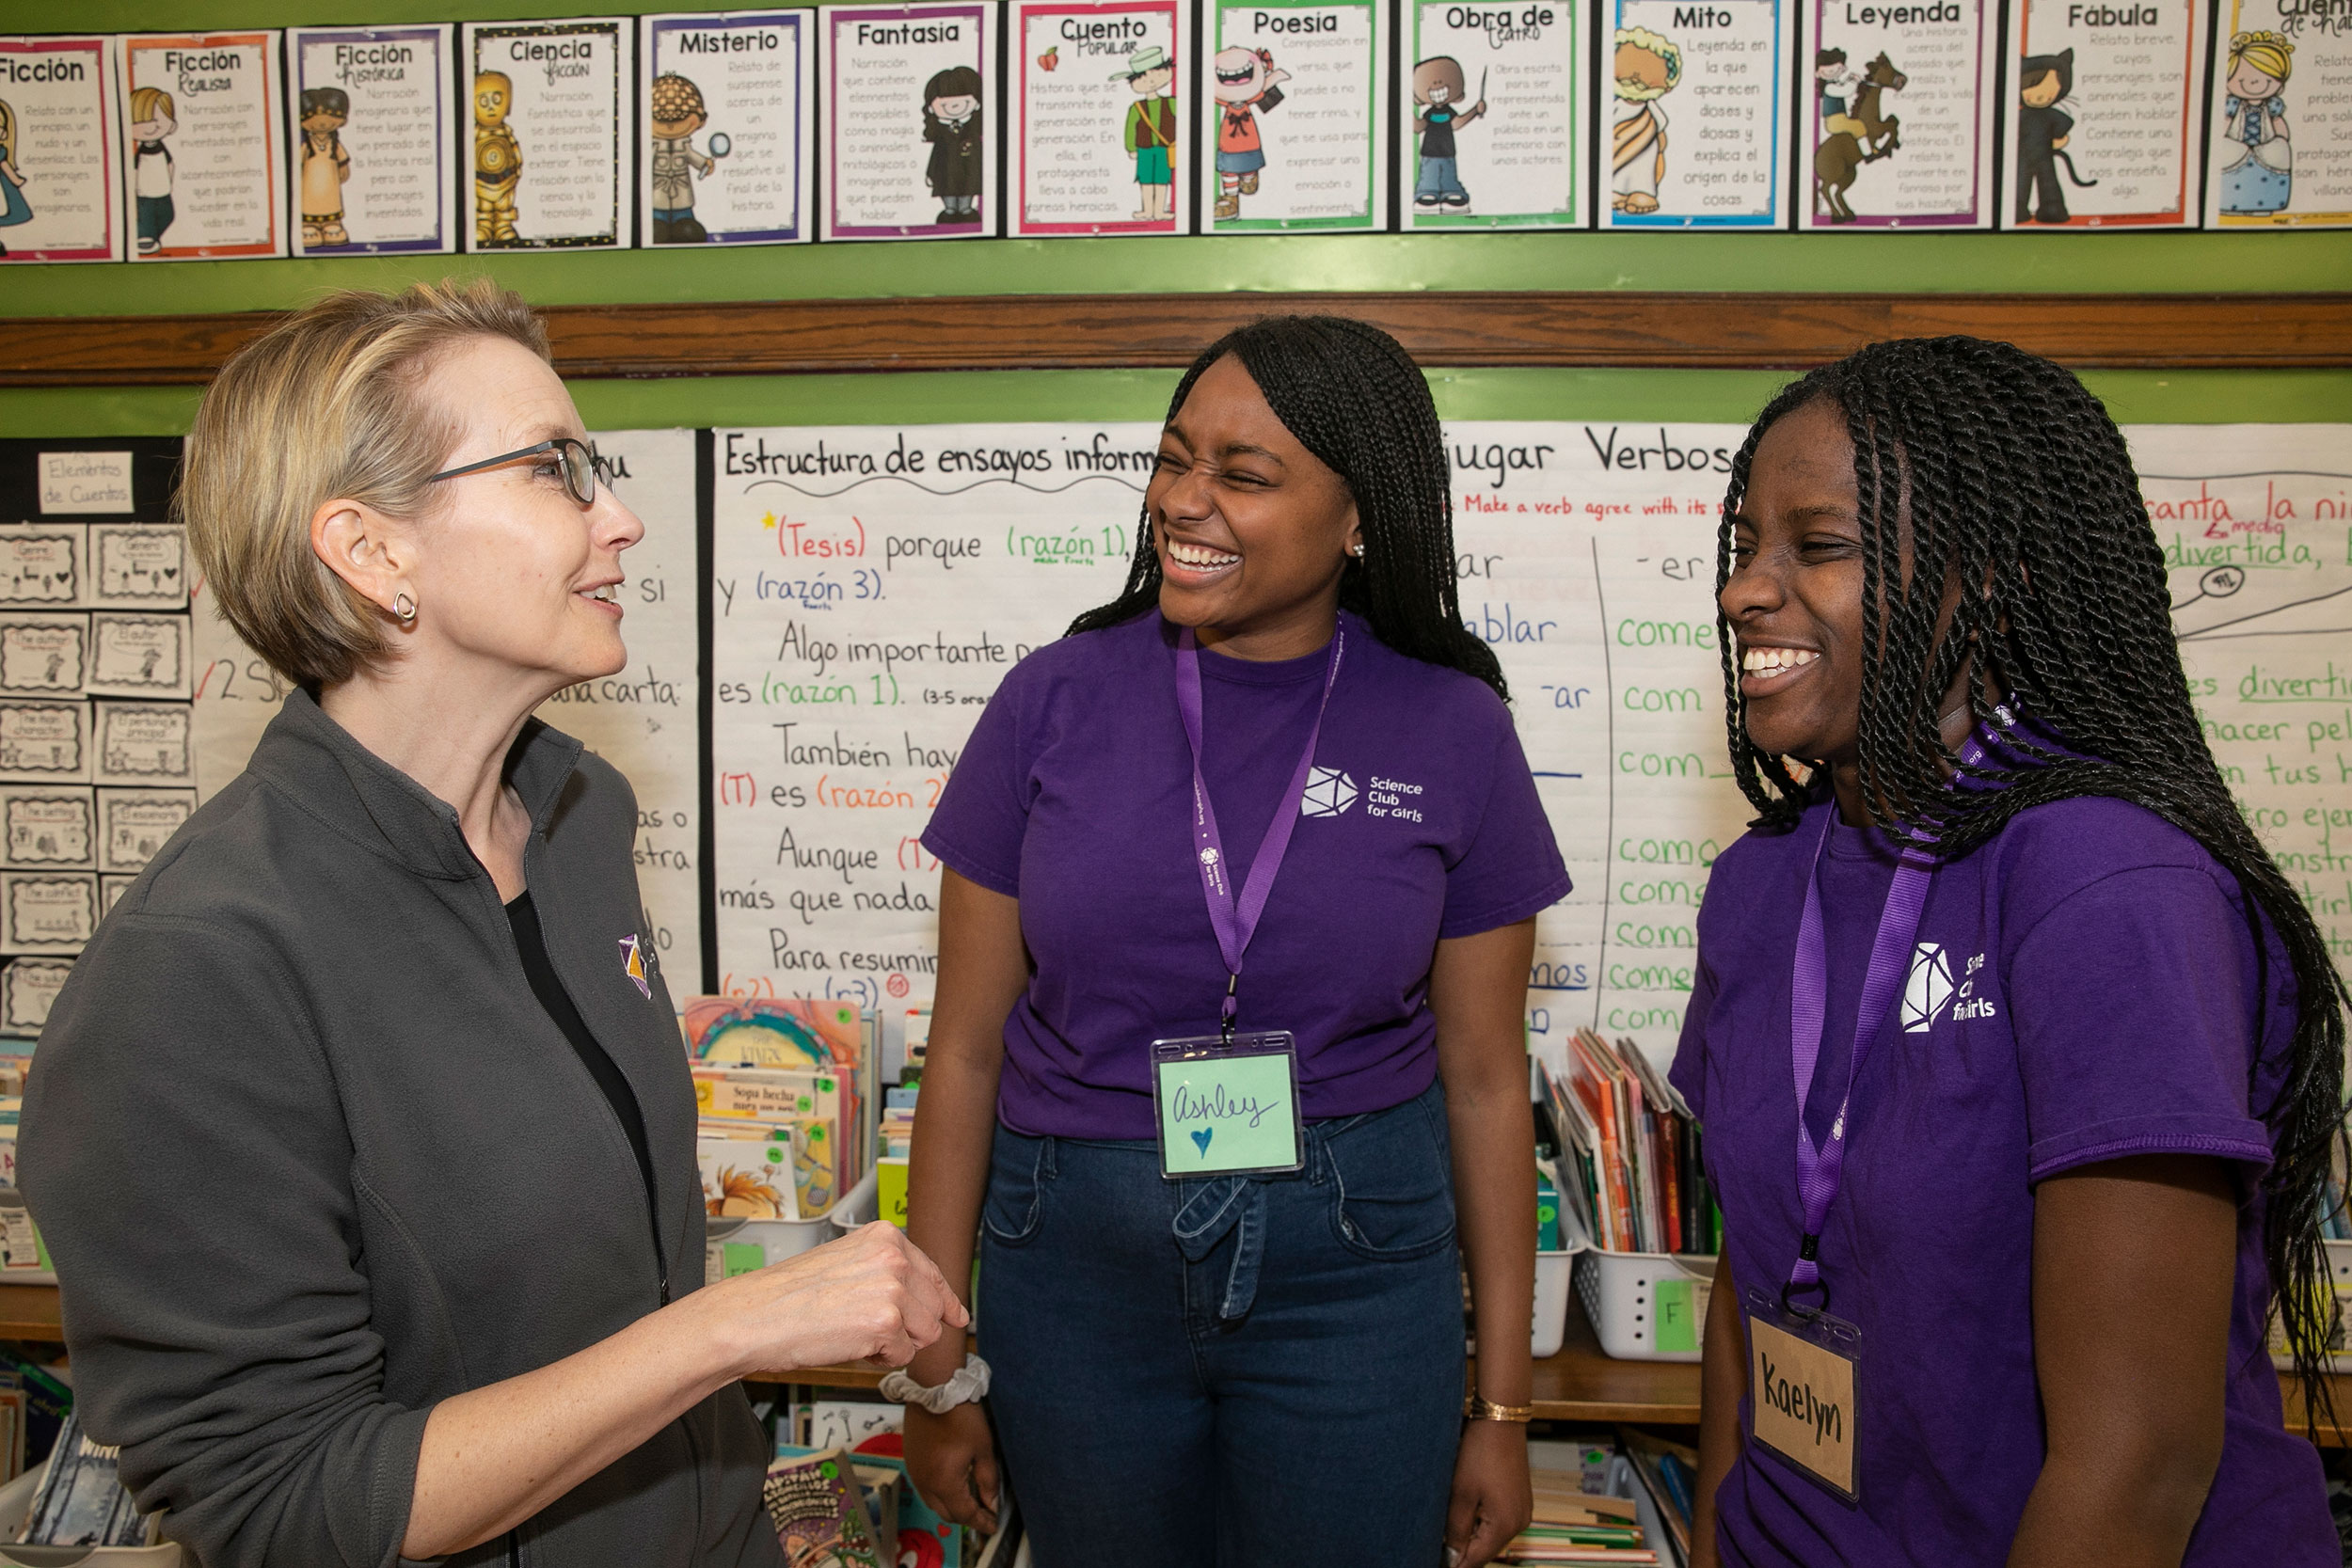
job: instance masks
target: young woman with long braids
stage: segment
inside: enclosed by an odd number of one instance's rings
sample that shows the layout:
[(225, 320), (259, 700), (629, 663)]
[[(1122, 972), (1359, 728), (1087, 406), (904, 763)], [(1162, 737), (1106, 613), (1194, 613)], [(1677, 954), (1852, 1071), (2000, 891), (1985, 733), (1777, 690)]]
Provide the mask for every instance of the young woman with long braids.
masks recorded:
[(2318, 1397), (2321, 1185), (2341, 1120), (2344, 992), (2315, 924), (2240, 815), (2203, 739), (2170, 630), (2165, 570), (2122, 438), (2099, 404), (2063, 369), (2005, 345), (1953, 338), (1880, 343), (1792, 384), (1764, 410), (1733, 465), (1717, 576), (1733, 769), (1761, 816), (1714, 866), (1699, 922), (1699, 972), (1673, 1077), (1704, 1119), (1727, 1235), (1706, 1329), (1698, 1563), (2331, 1566), (2342, 1561), (2314, 1449), (2287, 1430), (2264, 1334), (2275, 1301)]
[[(1239, 328), (1202, 354), (1172, 398), (1125, 592), (1010, 673), (965, 748), (923, 841), (943, 862), (940, 968), (911, 1180), (910, 1236), (962, 1282), (980, 1231), (981, 1362), (943, 1342), (885, 1389), (908, 1401), (906, 1451), (920, 1493), (949, 1518), (993, 1523), (999, 1476), (980, 1389), (1041, 1568), (1245, 1568), (1486, 1562), (1531, 1514), (1525, 1440), (1534, 1222), (1522, 1021), (1534, 915), (1570, 885), (1506, 710), (1498, 662), (1457, 616), (1447, 465), (1427, 385), (1396, 342), (1359, 322), (1294, 316)], [(1481, 1354), (1466, 1422), (1459, 1258), (1467, 1259)]]

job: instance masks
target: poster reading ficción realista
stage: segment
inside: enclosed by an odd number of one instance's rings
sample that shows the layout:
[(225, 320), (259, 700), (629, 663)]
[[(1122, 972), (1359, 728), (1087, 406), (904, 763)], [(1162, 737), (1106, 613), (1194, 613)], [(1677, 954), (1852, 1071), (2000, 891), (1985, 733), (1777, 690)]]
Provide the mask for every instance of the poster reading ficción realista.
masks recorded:
[(132, 261), (270, 257), (287, 254), (283, 212), (284, 106), (278, 80), (279, 33), (273, 30), (233, 33), (131, 35), (120, 37), (117, 73)]
[(1398, 178), (1400, 212), (1406, 229), (1563, 228), (1586, 226), (1589, 205), (1585, 132), (1584, 0), (1522, 0), (1515, 4), (1468, 5), (1456, 0), (1412, 0), (1405, 13), (1411, 35), (1399, 52), (1399, 113), (1405, 119)]
[(447, 253), (456, 248), (452, 62), (453, 29), (448, 24), (378, 28), (299, 27), (287, 32), (294, 205), (293, 247), (301, 256), (383, 253)]
[(1190, 71), (1182, 26), (1184, 13), (1173, 0), (1017, 0), (1011, 11), (1016, 79), (1020, 85), (1013, 132), (1012, 230), (1016, 235), (1180, 232), (1184, 227), (1180, 192), (1190, 143), (1179, 83)]
[(1999, 215), (2004, 229), (2197, 227), (2201, 209), (2200, 165), (2195, 144), (2208, 9), (2202, 0), (2013, 0), (2010, 13), (2005, 115), (2007, 190)]
[(1788, 85), (1795, 42), (1797, 0), (1712, 0), (1697, 7), (1670, 0), (1615, 0), (1596, 76), (1607, 130), (1599, 159), (1609, 204), (1597, 207), (1602, 228), (1724, 230), (1784, 229), (1784, 158), (1793, 137)]
[(1207, 232), (1377, 230), (1385, 226), (1389, 137), (1382, 115), (1389, 45), (1383, 8), (1370, 3), (1316, 3), (1312, 0), (1213, 0), (1207, 13), (1209, 52), (1199, 102), (1204, 158), (1198, 183)]
[(994, 72), (996, 8), (989, 3), (827, 7), (822, 12), (827, 170), (823, 238), (834, 239), (973, 238), (994, 233), (997, 227), (996, 139), (1005, 124)]
[(123, 247), (118, 130), (115, 124), (114, 51), (104, 38), (0, 38), (0, 261), (50, 262), (121, 260)]
[(1917, 228), (1980, 230), (1994, 226), (1995, 71), (2001, 28), (1996, 0), (1928, 0), (1921, 4), (1866, 6), (1848, 0), (1807, 0), (1799, 56), (1810, 74), (1803, 95), (1809, 129), (1795, 138), (1799, 226), (1803, 230)]
[(605, 248), (629, 245), (636, 152), (629, 99), (634, 89), (634, 18), (463, 24), (461, 60), (470, 119), (470, 136), (460, 135), (469, 249)]
[(639, 197), (644, 214), (642, 243), (649, 246), (804, 242), (814, 237), (809, 217), (815, 43), (812, 13), (801, 9), (648, 17), (642, 64), (644, 149), (640, 162)]
[(2352, 5), (2297, 0), (2225, 0), (2219, 15), (2225, 30), (2215, 40), (2206, 197), (2207, 225), (2219, 230), (2352, 227)]

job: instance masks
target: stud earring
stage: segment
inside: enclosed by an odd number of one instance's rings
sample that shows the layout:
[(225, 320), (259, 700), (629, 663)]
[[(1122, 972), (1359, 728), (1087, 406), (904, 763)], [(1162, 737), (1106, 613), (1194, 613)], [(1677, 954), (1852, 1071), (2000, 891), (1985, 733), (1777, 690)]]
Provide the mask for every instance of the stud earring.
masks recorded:
[(1350, 553), (1359, 560), (1363, 559), (1367, 550), (1363, 544), (1359, 543), (1351, 547)]
[(396, 616), (405, 626), (413, 626), (417, 616), (417, 604), (405, 591), (396, 594), (393, 607)]

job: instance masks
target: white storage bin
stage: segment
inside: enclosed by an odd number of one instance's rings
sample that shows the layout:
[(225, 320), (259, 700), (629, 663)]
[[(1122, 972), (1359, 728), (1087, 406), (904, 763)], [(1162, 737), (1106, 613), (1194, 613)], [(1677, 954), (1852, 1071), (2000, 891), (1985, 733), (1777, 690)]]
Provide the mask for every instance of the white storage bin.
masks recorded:
[(0, 1488), (0, 1568), (66, 1568), (70, 1565), (87, 1565), (90, 1568), (182, 1568), (189, 1561), (176, 1544), (166, 1543), (147, 1547), (97, 1547), (14, 1544), (13, 1538), (22, 1532), (47, 1465), (38, 1465)]
[(1545, 1359), (1559, 1354), (1565, 1339), (1566, 1315), (1576, 1252), (1572, 1250), (1536, 1253), (1534, 1309), (1532, 1323), (1532, 1354), (1536, 1359)]
[(810, 1250), (877, 1217), (877, 1177), (871, 1170), (849, 1189), (825, 1214), (810, 1220), (791, 1221), (711, 1217), (707, 1223), (707, 1278), (714, 1281), (731, 1272), (747, 1272), (743, 1266), (728, 1269), (723, 1249), (731, 1245), (757, 1245), (763, 1253), (757, 1266), (771, 1264)]
[[(1575, 1290), (1604, 1353), (1616, 1358), (1694, 1363), (1701, 1360), (1706, 1307), (1716, 1263), (1714, 1257), (1656, 1253), (1617, 1253), (1587, 1248), (1575, 1256)], [(1691, 1314), (1692, 1350), (1660, 1351), (1656, 1344), (1659, 1288), (1663, 1284), (1678, 1287), (1668, 1294), (1682, 1297), (1680, 1307)]]

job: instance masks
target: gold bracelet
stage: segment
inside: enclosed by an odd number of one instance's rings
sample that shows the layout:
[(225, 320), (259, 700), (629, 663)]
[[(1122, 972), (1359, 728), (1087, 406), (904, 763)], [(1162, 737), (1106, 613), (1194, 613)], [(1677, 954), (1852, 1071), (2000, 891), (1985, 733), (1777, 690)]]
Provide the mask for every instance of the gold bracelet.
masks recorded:
[(1534, 1420), (1534, 1409), (1532, 1405), (1516, 1406), (1502, 1405), (1471, 1392), (1466, 1397), (1464, 1410), (1465, 1418), (1472, 1419), (1486, 1419), (1524, 1424)]

